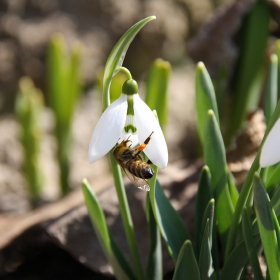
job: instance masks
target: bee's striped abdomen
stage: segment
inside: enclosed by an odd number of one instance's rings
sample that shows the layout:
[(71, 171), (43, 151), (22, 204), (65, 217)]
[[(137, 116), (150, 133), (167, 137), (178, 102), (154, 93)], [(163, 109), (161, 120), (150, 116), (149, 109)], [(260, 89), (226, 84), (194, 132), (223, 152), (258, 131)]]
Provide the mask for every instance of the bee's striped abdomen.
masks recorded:
[(141, 160), (137, 159), (138, 160), (131, 160), (131, 161), (127, 163), (126, 167), (130, 173), (137, 177), (144, 179), (148, 179), (152, 178), (154, 174), (152, 168), (145, 162)]

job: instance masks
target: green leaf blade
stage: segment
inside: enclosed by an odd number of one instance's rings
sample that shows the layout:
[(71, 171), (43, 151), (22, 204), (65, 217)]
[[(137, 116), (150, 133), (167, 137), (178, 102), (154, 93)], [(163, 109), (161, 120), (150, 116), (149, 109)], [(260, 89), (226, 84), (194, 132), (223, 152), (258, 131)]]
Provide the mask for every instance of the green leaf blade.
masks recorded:
[(149, 192), (146, 201), (146, 212), (148, 224), (149, 226), (150, 246), (147, 264), (146, 273), (146, 277), (145, 279), (149, 280), (153, 280), (162, 279), (163, 275), (162, 262), (162, 256), (161, 241), (160, 232), (156, 223), (156, 222), (150, 201), (149, 194)]
[(155, 185), (150, 184), (151, 188), (149, 196), (155, 218), (158, 226), (160, 230), (161, 234), (167, 245), (170, 253), (174, 260), (176, 261), (178, 257), (181, 248), (186, 239), (190, 239), (190, 236), (185, 225), (183, 221), (175, 209), (171, 206), (169, 199), (165, 195), (158, 181), (156, 179)]
[(266, 123), (268, 123), (272, 114), (275, 109), (277, 103), (278, 95), (278, 67), (278, 58), (276, 54), (272, 54), (270, 58), (270, 67), (267, 82), (265, 94), (265, 106), (264, 110), (266, 121)]
[(257, 280), (263, 280), (263, 278), (260, 266), (258, 259), (257, 251), (254, 244), (253, 239), (253, 235), (251, 229), (250, 223), (247, 212), (246, 208), (245, 207), (242, 213), (242, 229), (245, 242), (250, 262), (254, 272), (254, 278)]
[(229, 190), (232, 202), (234, 208), (236, 207), (239, 196), (239, 193), (237, 188), (236, 185), (234, 177), (230, 171), (229, 169), (227, 173), (227, 174)]
[(171, 71), (171, 67), (170, 63), (161, 59), (156, 59), (153, 64), (148, 74), (146, 84), (146, 98), (145, 103), (149, 106), (151, 110), (156, 110), (159, 122), (163, 130), (167, 123), (167, 96), (169, 80), (170, 75)]
[(109, 93), (111, 81), (113, 77), (119, 70), (122, 65), (124, 59), (128, 48), (130, 44), (139, 31), (150, 21), (156, 18), (155, 16), (150, 16), (140, 21), (135, 24), (129, 29), (126, 32), (120, 39), (115, 46), (111, 52), (107, 60), (104, 71), (103, 86), (103, 111), (109, 106), (110, 102), (110, 91)]
[(86, 205), (88, 210), (91, 221), (102, 249), (107, 259), (112, 266), (115, 274), (118, 279), (137, 279), (133, 274), (129, 266), (117, 245), (112, 238), (108, 228), (106, 222), (105, 216), (97, 198), (91, 188), (87, 180), (83, 180), (83, 184), (82, 188)]
[(222, 246), (225, 251), (226, 245), (228, 232), (231, 225), (234, 210), (231, 199), (228, 186), (227, 177), (227, 166), (226, 162), (225, 149), (223, 141), (220, 130), (213, 111), (209, 109), (207, 116), (207, 120), (205, 128), (204, 145), (204, 157), (206, 165), (209, 167), (211, 174), (212, 178), (212, 182), (216, 204), (216, 217), (218, 221), (218, 230), (221, 237)]
[(175, 271), (174, 273), (173, 280), (179, 280), (183, 279), (194, 280), (200, 280), (200, 274), (198, 266), (193, 250), (191, 241), (188, 240), (184, 242), (179, 254), (178, 259), (176, 263)]
[(278, 251), (278, 245), (276, 233), (274, 225), (273, 216), (271, 206), (266, 193), (265, 189), (261, 180), (258, 174), (255, 174), (253, 183), (254, 201), (254, 208), (256, 213), (258, 226), (262, 242), (270, 276), (272, 280), (280, 279), (280, 263)]
[(227, 258), (219, 278), (219, 280), (236, 280), (240, 279), (241, 274), (248, 260), (248, 256), (245, 241), (243, 240), (233, 249), (228, 258)]
[(204, 140), (205, 124), (207, 116), (207, 112), (212, 109), (217, 119), (218, 124), (219, 122), (218, 116), (218, 111), (215, 93), (213, 85), (209, 74), (205, 66), (202, 62), (197, 63), (196, 76), (195, 84), (196, 98), (196, 107), (198, 126), (198, 130), (201, 142), (202, 144)]
[(213, 223), (213, 218), (211, 222), (208, 218), (207, 220), (202, 240), (200, 253), (199, 258), (199, 268), (201, 280), (206, 280), (211, 279), (212, 276), (214, 271), (213, 266), (212, 256), (211, 254), (212, 234), (212, 227), (211, 223)]
[[(267, 42), (269, 37), (269, 28), (270, 14), (267, 2), (263, 0), (256, 0), (252, 8), (246, 16), (241, 30), (240, 39), (240, 55), (236, 70), (236, 76), (234, 77), (233, 90), (234, 95), (233, 95), (231, 115), (228, 125), (228, 134), (227, 138), (230, 139), (235, 134), (238, 129), (240, 129), (250, 105), (250, 101), (253, 97), (258, 100), (261, 90), (261, 83), (259, 83), (259, 88), (256, 90), (252, 90), (252, 87), (255, 82), (259, 80), (259, 74), (262, 69), (265, 59), (265, 54), (267, 46)], [(252, 96), (257, 94), (259, 96)]]
[[(214, 197), (212, 186), (211, 175), (208, 166), (204, 166), (202, 169), (199, 180), (198, 189), (196, 198), (195, 219), (195, 228), (196, 250), (198, 256), (199, 254), (200, 246), (203, 234), (203, 229), (205, 226), (206, 219), (204, 222), (203, 217), (204, 217), (208, 207), (209, 201), (213, 199)], [(209, 218), (208, 216), (207, 214), (207, 218)]]

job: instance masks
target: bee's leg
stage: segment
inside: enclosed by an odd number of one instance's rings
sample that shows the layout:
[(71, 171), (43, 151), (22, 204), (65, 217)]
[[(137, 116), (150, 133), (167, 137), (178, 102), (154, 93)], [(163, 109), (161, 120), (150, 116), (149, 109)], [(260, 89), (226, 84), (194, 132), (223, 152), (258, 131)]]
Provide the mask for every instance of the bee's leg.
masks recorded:
[(135, 155), (136, 156), (140, 154), (146, 147), (149, 143), (151, 139), (151, 137), (154, 132), (155, 131), (153, 131), (144, 142), (137, 147), (137, 151)]
[(148, 159), (147, 164), (150, 164), (148, 165), (153, 164), (150, 160), (149, 160)]

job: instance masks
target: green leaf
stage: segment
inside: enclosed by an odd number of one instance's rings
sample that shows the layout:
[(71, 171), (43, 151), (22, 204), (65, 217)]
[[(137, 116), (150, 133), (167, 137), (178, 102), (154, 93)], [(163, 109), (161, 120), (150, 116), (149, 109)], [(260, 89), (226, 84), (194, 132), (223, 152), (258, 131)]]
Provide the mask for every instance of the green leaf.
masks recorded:
[(250, 221), (249, 220), (246, 208), (245, 207), (242, 213), (242, 226), (243, 234), (250, 262), (254, 272), (254, 279), (259, 280), (263, 280), (263, 278), (260, 266), (258, 259), (257, 251), (254, 244), (253, 239), (253, 235), (251, 231)]
[[(278, 257), (280, 254), (280, 229), (278, 220), (275, 212), (273, 208), (272, 209), (272, 215), (275, 229), (277, 241), (278, 247)], [(268, 199), (269, 201), (269, 196)]]
[[(201, 172), (199, 181), (197, 194), (196, 198), (195, 219), (195, 228), (196, 250), (198, 256), (199, 254), (200, 249), (201, 245), (201, 242), (203, 234), (203, 228), (204, 230), (206, 220), (202, 223), (205, 212), (209, 204), (209, 201), (214, 197), (213, 193), (211, 177), (210, 171), (208, 167), (209, 166), (204, 166)], [(208, 215), (206, 219), (210, 217)]]
[(233, 79), (234, 83), (232, 83), (233, 91), (233, 96), (231, 112), (231, 116), (228, 123), (228, 133), (227, 138), (230, 139), (242, 125), (249, 107), (249, 103), (253, 96), (257, 94), (254, 99), (259, 98), (261, 92), (261, 88), (252, 90), (252, 89), (264, 64), (266, 48), (269, 35), (269, 26), (270, 14), (267, 2), (264, 0), (257, 0), (252, 8), (247, 15), (245, 19), (239, 36), (240, 40), (240, 54), (235, 73)]
[(104, 214), (97, 198), (91, 188), (87, 180), (84, 179), (82, 187), (86, 205), (88, 210), (91, 221), (102, 249), (109, 262), (112, 266), (114, 270), (115, 276), (119, 279), (137, 279), (133, 273), (117, 245), (114, 240), (113, 240), (106, 223), (106, 220)]
[[(59, 34), (55, 34), (51, 39), (48, 51), (47, 62), (47, 69), (48, 73), (47, 78), (48, 78), (48, 82), (49, 102), (51, 107), (56, 115), (59, 116), (59, 119), (63, 119), (65, 114), (64, 115), (63, 109), (59, 110), (61, 99), (61, 92), (66, 92), (62, 89), (62, 85), (66, 84), (66, 80), (62, 80), (63, 65), (65, 65), (65, 42), (63, 37)], [(63, 107), (65, 106), (60, 106)]]
[(203, 280), (211, 279), (212, 276), (214, 271), (213, 266), (212, 256), (211, 254), (212, 234), (212, 227), (211, 223), (213, 223), (213, 218), (211, 222), (208, 218), (207, 220), (203, 236), (199, 258), (199, 263), (200, 279)]
[(29, 193), (32, 203), (36, 202), (40, 198), (43, 182), (43, 178), (40, 166), (40, 148), (43, 132), (43, 128), (41, 123), (44, 103), (43, 100), (43, 95), (41, 91), (35, 87), (32, 80), (28, 77), (22, 77), (19, 82), (19, 91), (16, 98), (15, 111), (20, 127), (20, 140), (23, 147), (24, 157), (22, 170), (27, 181)]
[(277, 81), (278, 85), (277, 88), (278, 94), (278, 98), (276, 99), (279, 99), (280, 97), (280, 64), (279, 60), (280, 54), (280, 41), (278, 38), (276, 41), (276, 47), (275, 51), (278, 58), (278, 69), (277, 73), (278, 71), (277, 79), (278, 77)]
[(215, 203), (214, 199), (211, 199), (208, 204), (206, 208), (202, 219), (201, 225), (201, 230), (199, 242), (197, 245), (199, 250), (201, 250), (201, 245), (205, 228), (208, 218), (210, 221), (209, 225), (210, 227), (210, 233), (209, 237), (210, 245), (212, 249), (212, 253), (214, 265), (214, 268), (217, 269), (219, 268), (219, 250), (217, 240), (217, 226), (215, 222), (213, 221), (216, 221), (215, 214)]
[(158, 226), (160, 230), (161, 234), (167, 245), (170, 253), (174, 260), (176, 261), (178, 257), (181, 248), (186, 239), (190, 239), (190, 236), (183, 221), (175, 209), (171, 206), (169, 199), (165, 195), (158, 181), (156, 179), (155, 185), (150, 184), (151, 189), (149, 195), (154, 215)]
[(48, 54), (48, 88), (50, 105), (55, 114), (57, 124), (63, 126), (69, 126), (72, 120), (75, 108), (79, 97), (81, 84), (80, 77), (81, 53), (82, 53), (81, 46), (77, 43), (71, 51), (71, 54), (67, 54), (64, 37), (59, 34), (55, 34), (52, 38), (50, 44)]
[(73, 47), (69, 58), (69, 66), (67, 70), (67, 88), (66, 92), (68, 103), (70, 105), (66, 106), (67, 113), (66, 114), (70, 120), (71, 122), (73, 117), (75, 109), (77, 105), (81, 92), (81, 67), (82, 51), (82, 47), (80, 43), (76, 43)]
[(147, 77), (146, 88), (146, 99), (145, 101), (151, 110), (156, 110), (159, 122), (162, 128), (167, 124), (167, 95), (169, 80), (171, 69), (170, 63), (161, 59), (157, 59), (153, 64), (149, 72)]
[[(241, 274), (248, 260), (248, 256), (245, 242), (243, 239), (239, 244), (235, 246), (235, 247), (230, 254), (225, 263), (219, 278), (219, 280), (236, 280), (240, 279)], [(255, 235), (257, 236), (254, 236), (254, 244), (256, 245), (259, 241), (260, 238), (259, 235)]]
[(198, 126), (198, 130), (201, 142), (202, 144), (204, 141), (205, 125), (207, 117), (207, 113), (210, 109), (214, 111), (214, 113), (217, 117), (217, 122), (219, 123), (217, 103), (214, 88), (211, 79), (207, 70), (202, 61), (197, 64), (196, 75), (195, 87), (196, 93), (196, 107)]
[(278, 244), (274, 224), (272, 210), (267, 196), (266, 191), (260, 178), (258, 174), (255, 173), (253, 185), (254, 199), (254, 206), (257, 218), (257, 221), (262, 242), (270, 276), (272, 280), (280, 279), (280, 263), (278, 251)]
[(179, 280), (183, 279), (194, 280), (200, 280), (200, 275), (198, 266), (193, 250), (191, 241), (187, 240), (183, 243), (182, 249), (181, 247), (180, 253), (178, 259), (176, 263), (175, 270), (173, 278), (173, 280)]
[(111, 52), (107, 60), (104, 71), (103, 88), (103, 111), (109, 106), (110, 102), (110, 93), (109, 93), (111, 81), (113, 77), (119, 70), (122, 65), (128, 48), (134, 38), (141, 29), (150, 21), (156, 18), (155, 16), (150, 16), (140, 21), (135, 24), (128, 30), (126, 32), (120, 39), (115, 46)]
[(209, 167), (211, 173), (215, 199), (216, 205), (215, 209), (216, 217), (218, 221), (218, 230), (221, 237), (222, 246), (225, 251), (228, 233), (231, 223), (234, 209), (232, 203), (227, 181), (227, 166), (226, 162), (225, 149), (223, 141), (220, 130), (213, 111), (209, 110), (207, 115), (207, 119), (205, 127), (204, 146), (204, 157), (206, 165)]
[(74, 46), (70, 54), (67, 54), (64, 37), (60, 34), (55, 34), (52, 38), (50, 43), (47, 60), (48, 62), (48, 92), (49, 102), (55, 116), (55, 134), (58, 144), (57, 155), (59, 163), (60, 173), (60, 181), (62, 193), (65, 194), (70, 190), (68, 179), (69, 175), (69, 157), (71, 154), (72, 135), (71, 134), (71, 125), (74, 113), (81, 91), (80, 70), (82, 49), (79, 43)]
[(235, 179), (229, 169), (228, 169), (227, 173), (227, 177), (229, 189), (230, 194), (233, 206), (235, 208), (239, 197), (239, 193), (237, 188), (236, 186)]
[(271, 204), (274, 210), (277, 217), (280, 215), (280, 188), (278, 187), (276, 192), (274, 194), (271, 200)]
[(150, 246), (147, 265), (146, 272), (146, 280), (153, 280), (162, 279), (163, 275), (161, 274), (163, 273), (162, 266), (162, 256), (161, 241), (160, 232), (157, 226), (155, 218), (152, 209), (149, 197), (149, 193), (147, 194), (146, 205), (146, 211), (147, 219), (149, 227), (149, 234)]
[(272, 114), (275, 109), (277, 103), (278, 89), (277, 91), (278, 82), (277, 77), (278, 79), (278, 59), (277, 55), (273, 54), (272, 54), (270, 58), (270, 68), (268, 76), (265, 94), (265, 107), (264, 111), (265, 113), (266, 123), (268, 123)]

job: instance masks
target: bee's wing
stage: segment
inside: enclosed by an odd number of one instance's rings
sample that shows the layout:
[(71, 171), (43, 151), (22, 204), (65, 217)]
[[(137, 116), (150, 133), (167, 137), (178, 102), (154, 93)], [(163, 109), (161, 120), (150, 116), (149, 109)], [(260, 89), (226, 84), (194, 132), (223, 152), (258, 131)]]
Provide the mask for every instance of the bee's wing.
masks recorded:
[(130, 173), (127, 169), (123, 168), (124, 171), (131, 182), (137, 187), (145, 191), (150, 191), (150, 187), (147, 181), (144, 179), (137, 177)]

